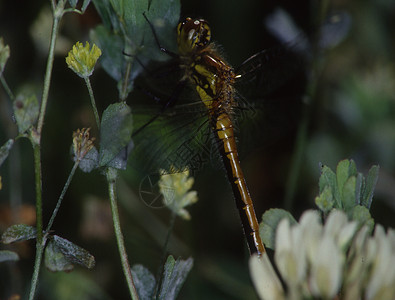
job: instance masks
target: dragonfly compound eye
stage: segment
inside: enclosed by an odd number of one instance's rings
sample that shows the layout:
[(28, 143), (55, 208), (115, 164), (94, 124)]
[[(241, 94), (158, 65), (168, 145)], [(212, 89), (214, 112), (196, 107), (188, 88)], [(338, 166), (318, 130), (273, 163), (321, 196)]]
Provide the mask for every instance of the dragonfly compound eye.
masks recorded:
[(178, 36), (178, 45), (179, 51), (181, 55), (186, 55), (197, 50), (201, 50), (209, 44), (211, 40), (211, 31), (207, 21), (200, 19), (196, 19), (194, 20), (188, 17), (184, 21), (179, 23), (177, 30)]

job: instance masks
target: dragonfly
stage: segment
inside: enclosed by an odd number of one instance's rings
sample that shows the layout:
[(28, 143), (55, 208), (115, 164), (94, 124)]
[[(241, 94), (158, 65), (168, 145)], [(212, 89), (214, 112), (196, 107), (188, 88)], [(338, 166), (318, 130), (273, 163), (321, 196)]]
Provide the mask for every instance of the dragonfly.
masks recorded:
[[(178, 82), (172, 91), (163, 92), (171, 95), (163, 102), (160, 97), (152, 96), (160, 103), (158, 112), (147, 120), (140, 122), (145, 124), (137, 128), (132, 137), (142, 136), (141, 132), (151, 126), (150, 133), (154, 133), (148, 138), (146, 134), (136, 145), (136, 154), (139, 149), (155, 148), (148, 157), (144, 152), (145, 163), (149, 165), (170, 166), (174, 170), (184, 170), (186, 165), (189, 169), (200, 169), (205, 162), (203, 152), (210, 156), (218, 154), (222, 159), (233, 193), (239, 213), (250, 254), (256, 253), (261, 256), (266, 251), (259, 234), (259, 225), (252, 200), (240, 162), (236, 138), (237, 121), (236, 110), (238, 114), (248, 113), (244, 118), (252, 120), (257, 112), (237, 91), (235, 85), (242, 78), (247, 81), (258, 83), (266, 80), (276, 83), (280, 78), (258, 78), (258, 70), (268, 65), (269, 57), (274, 54), (266, 51), (260, 52), (246, 60), (241, 67), (234, 69), (228, 64), (211, 41), (211, 30), (208, 22), (203, 19), (193, 19), (188, 17), (177, 25), (177, 38), (178, 52), (176, 53), (162, 47), (152, 23), (146, 18), (160, 50), (176, 60), (180, 73)], [(193, 102), (182, 104), (176, 103), (180, 97), (180, 92), (186, 88), (192, 89), (199, 99), (199, 103)], [(179, 127), (179, 115), (183, 115), (185, 120), (183, 126)], [(160, 144), (153, 145), (160, 136), (166, 136), (166, 139), (160, 139)], [(210, 145), (209, 140), (215, 140)]]

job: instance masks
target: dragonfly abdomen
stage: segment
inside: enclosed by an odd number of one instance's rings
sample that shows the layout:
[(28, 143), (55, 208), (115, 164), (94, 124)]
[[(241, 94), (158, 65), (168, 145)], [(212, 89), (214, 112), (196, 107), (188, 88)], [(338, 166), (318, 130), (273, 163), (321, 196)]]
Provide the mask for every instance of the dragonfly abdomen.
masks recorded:
[(230, 183), (232, 187), (237, 206), (239, 210), (242, 223), (245, 231), (252, 238), (247, 238), (248, 245), (251, 252), (256, 252), (259, 256), (265, 252), (259, 233), (259, 225), (255, 213), (252, 200), (245, 179), (240, 163), (237, 150), (232, 121), (229, 115), (225, 113), (221, 113), (213, 123), (213, 128), (218, 138), (221, 142), (220, 150)]

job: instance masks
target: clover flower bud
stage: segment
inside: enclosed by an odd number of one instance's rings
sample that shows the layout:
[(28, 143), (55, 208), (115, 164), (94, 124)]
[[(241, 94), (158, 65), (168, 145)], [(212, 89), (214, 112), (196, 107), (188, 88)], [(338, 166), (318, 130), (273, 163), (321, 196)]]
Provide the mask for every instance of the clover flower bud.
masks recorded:
[(87, 78), (91, 75), (94, 69), (96, 63), (98, 59), (101, 55), (101, 50), (94, 43), (91, 49), (89, 42), (86, 41), (85, 48), (81, 42), (77, 42), (69, 52), (66, 58), (66, 62), (69, 68), (73, 70), (76, 74), (83, 78)]
[(83, 128), (82, 130), (78, 129), (77, 131), (73, 132), (73, 147), (75, 158), (75, 160), (77, 160), (81, 161), (84, 157), (93, 147), (93, 143), (95, 139), (94, 137), (90, 138), (89, 134), (90, 128)]

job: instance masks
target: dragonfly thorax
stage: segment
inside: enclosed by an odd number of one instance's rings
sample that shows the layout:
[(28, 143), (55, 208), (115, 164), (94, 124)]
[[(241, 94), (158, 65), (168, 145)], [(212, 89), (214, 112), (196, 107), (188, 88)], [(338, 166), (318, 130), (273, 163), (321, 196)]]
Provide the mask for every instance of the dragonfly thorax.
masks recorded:
[(179, 23), (177, 28), (178, 38), (178, 48), (180, 56), (181, 66), (185, 71), (184, 78), (189, 80), (195, 88), (203, 102), (209, 110), (211, 115), (218, 115), (224, 112), (230, 113), (233, 103), (233, 97), (234, 91), (233, 87), (236, 76), (232, 67), (228, 64), (224, 60), (211, 42), (211, 33), (209, 25), (205, 20), (186, 18), (185, 21)]
[(229, 112), (233, 104), (235, 74), (231, 66), (224, 62), (214, 49), (209, 45), (204, 51), (197, 53), (192, 63), (185, 67), (186, 71), (186, 75), (194, 86), (202, 101), (210, 111), (210, 114), (218, 114), (220, 109), (223, 112)]

